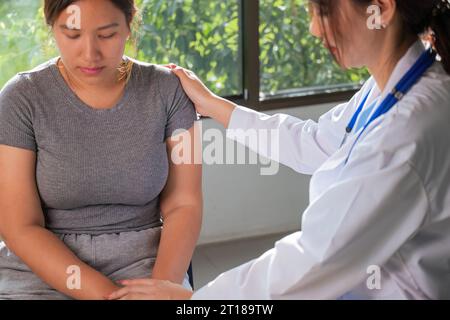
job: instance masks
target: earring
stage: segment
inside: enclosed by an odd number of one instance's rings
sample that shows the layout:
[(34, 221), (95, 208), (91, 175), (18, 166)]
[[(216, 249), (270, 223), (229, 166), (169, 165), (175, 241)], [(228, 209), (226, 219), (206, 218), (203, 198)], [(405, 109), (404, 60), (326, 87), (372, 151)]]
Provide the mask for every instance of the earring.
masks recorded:
[(118, 81), (122, 81), (124, 78), (126, 83), (127, 82), (128, 82), (131, 76), (133, 65), (134, 64), (132, 60), (126, 59), (127, 60), (122, 60), (122, 62), (120, 66), (118, 67), (119, 75)]

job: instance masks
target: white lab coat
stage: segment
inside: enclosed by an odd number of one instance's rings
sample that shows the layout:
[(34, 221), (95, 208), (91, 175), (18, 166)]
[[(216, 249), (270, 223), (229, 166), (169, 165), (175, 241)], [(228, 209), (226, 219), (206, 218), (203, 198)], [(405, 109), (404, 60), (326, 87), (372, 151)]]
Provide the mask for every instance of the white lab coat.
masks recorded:
[[(358, 133), (353, 133), (341, 148), (345, 129), (363, 97), (371, 88), (376, 87), (367, 101), (366, 107), (379, 95), (385, 96), (415, 62), (425, 49), (419, 40), (409, 50), (396, 67), (384, 91), (380, 93), (372, 77), (348, 103), (340, 105), (321, 117), (319, 122), (305, 121), (286, 115), (269, 116), (241, 107), (234, 111), (228, 131), (236, 129), (279, 129), (279, 141), (267, 141), (272, 144), (280, 143), (279, 162), (303, 174), (313, 174), (310, 189), (310, 205), (303, 214), (302, 231), (291, 235), (277, 242), (275, 247), (258, 258), (223, 274), (194, 294), (193, 299), (327, 299), (350, 298), (373, 299), (450, 299), (450, 77), (445, 72), (440, 62), (436, 62), (402, 100), (388, 113), (372, 123), (357, 142), (346, 164), (346, 160)], [(248, 140), (247, 144), (250, 149), (257, 151), (259, 147)], [(377, 265), (381, 276), (377, 278)]]

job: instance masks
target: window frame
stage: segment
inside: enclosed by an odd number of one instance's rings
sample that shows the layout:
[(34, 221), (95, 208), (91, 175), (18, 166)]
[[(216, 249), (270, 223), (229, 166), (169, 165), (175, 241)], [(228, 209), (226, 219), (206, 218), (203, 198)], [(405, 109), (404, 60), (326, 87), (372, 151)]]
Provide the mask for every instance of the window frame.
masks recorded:
[(359, 84), (351, 85), (344, 85), (332, 86), (321, 88), (315, 93), (311, 94), (312, 88), (301, 88), (290, 90), (291, 94), (273, 96), (260, 100), (260, 45), (259, 40), (260, 10), (259, 0), (240, 0), (240, 25), (241, 33), (240, 38), (242, 51), (242, 68), (243, 82), (242, 95), (224, 97), (240, 105), (254, 109), (258, 111), (263, 111), (281, 109), (314, 105), (349, 100), (361, 87)]

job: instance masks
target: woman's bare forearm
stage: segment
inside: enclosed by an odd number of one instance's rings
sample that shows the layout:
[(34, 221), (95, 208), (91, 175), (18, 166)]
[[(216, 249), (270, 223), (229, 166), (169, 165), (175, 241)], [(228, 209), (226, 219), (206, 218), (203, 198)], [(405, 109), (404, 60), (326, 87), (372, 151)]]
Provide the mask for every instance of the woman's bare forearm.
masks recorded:
[(187, 270), (192, 258), (193, 253), (200, 234), (202, 215), (202, 211), (201, 207), (193, 206), (185, 206), (177, 209), (167, 214), (167, 216), (164, 220), (164, 224), (156, 262), (152, 274), (152, 279), (169, 280), (175, 283), (182, 284)]
[(228, 129), (232, 114), (236, 108), (237, 105), (230, 101), (220, 97), (214, 96), (208, 104), (208, 108), (205, 108), (205, 116), (212, 118), (223, 125), (223, 126)]
[[(75, 299), (86, 300), (101, 300), (113, 291), (118, 287), (109, 279), (80, 260), (61, 240), (50, 231), (40, 226), (29, 226), (22, 227), (15, 231), (13, 236), (8, 237), (7, 245), (34, 273), (50, 286), (60, 292)], [(79, 277), (79, 279), (73, 277)]]

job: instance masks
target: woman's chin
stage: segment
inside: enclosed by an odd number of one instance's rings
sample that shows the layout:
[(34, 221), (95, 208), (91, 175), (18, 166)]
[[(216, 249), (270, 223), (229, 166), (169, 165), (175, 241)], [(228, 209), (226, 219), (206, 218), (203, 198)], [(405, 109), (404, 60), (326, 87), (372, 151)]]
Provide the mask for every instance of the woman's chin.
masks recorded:
[(113, 77), (108, 77), (107, 75), (103, 73), (97, 74), (86, 74), (82, 72), (79, 72), (79, 76), (80, 78), (85, 84), (93, 86), (97, 85), (101, 85), (107, 83), (111, 83), (111, 78)]

